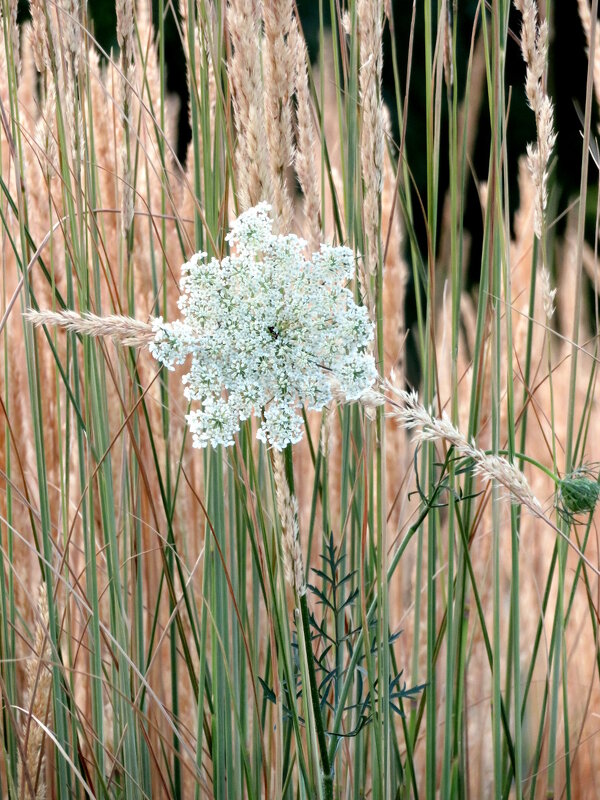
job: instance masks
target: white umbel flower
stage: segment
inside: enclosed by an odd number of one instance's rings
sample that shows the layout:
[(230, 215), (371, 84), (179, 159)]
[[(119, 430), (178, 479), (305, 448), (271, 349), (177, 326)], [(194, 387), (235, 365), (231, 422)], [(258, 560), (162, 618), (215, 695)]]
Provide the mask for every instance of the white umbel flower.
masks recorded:
[(187, 416), (195, 447), (231, 445), (241, 422), (253, 415), (261, 418), (257, 438), (280, 450), (302, 438), (301, 407), (319, 411), (331, 401), (333, 390), (351, 402), (370, 389), (377, 375), (373, 357), (367, 350), (374, 333), (366, 308), (356, 305), (346, 283), (354, 275), (354, 256), (350, 248), (324, 246), (308, 260), (303, 253), (306, 242), (294, 235), (273, 235), (268, 204), (262, 203), (238, 217), (226, 238), (233, 253), (221, 260), (206, 261), (206, 253), (197, 253), (183, 268), (179, 306), (184, 318), (169, 324), (158, 318), (154, 323), (155, 338), (150, 347), (153, 356), (170, 369), (190, 358), (190, 369), (183, 378), (186, 398), (201, 403)]

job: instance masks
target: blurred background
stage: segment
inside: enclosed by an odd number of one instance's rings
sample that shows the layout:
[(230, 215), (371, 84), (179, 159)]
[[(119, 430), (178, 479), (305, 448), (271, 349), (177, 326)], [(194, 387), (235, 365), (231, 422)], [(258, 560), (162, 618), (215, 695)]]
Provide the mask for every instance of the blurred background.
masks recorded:
[[(566, 212), (573, 198), (578, 195), (581, 158), (581, 110), (584, 106), (587, 61), (585, 40), (576, 3), (555, 3), (551, 10), (548, 90), (554, 102), (557, 137), (550, 174), (549, 222), (555, 221), (549, 236), (562, 237), (566, 222)], [(412, 25), (414, 29), (408, 105), (410, 122), (406, 132), (405, 147), (413, 183), (413, 205), (426, 195), (424, 56), (424, 4), (395, 0), (392, 4), (395, 45), (397, 52), (402, 96), (406, 98), (406, 81)], [(525, 66), (519, 47), (520, 16), (513, 6), (510, 18), (510, 31), (506, 62), (506, 82), (511, 93), (507, 142), (510, 206), (518, 208), (518, 158), (525, 153), (527, 143), (535, 140), (535, 122), (524, 93)], [(487, 175), (490, 152), (490, 131), (485, 81), (482, 81), (478, 110), (472, 121), (471, 181), (466, 193), (467, 203), (463, 221), (470, 241), (467, 290), (479, 282), (483, 225), (478, 189), (481, 176)], [(153, 19), (155, 28), (162, 13), (164, 20), (168, 90), (179, 99), (178, 158), (184, 162), (190, 137), (185, 62), (174, 3), (163, 0), (153, 0)], [(457, 58), (455, 66), (459, 87), (464, 87), (464, 78), (472, 42), (473, 23), (480, 7), (478, 0), (466, 0), (455, 10), (457, 31)], [(90, 0), (87, 7), (95, 37), (106, 55), (117, 50), (115, 5), (113, 0)], [(318, 59), (319, 16), (322, 12), (327, 25), (331, 19), (329, 3), (316, 0), (298, 0), (297, 5), (312, 61)], [(394, 99), (394, 78), (391, 58), (384, 53), (383, 80), (395, 141), (399, 141), (398, 115)], [(588, 242), (594, 239), (598, 179), (592, 176), (597, 164), (591, 162), (588, 195), (586, 231)], [(448, 183), (448, 164), (441, 160), (438, 197), (441, 211)], [(424, 221), (415, 214), (415, 230), (422, 252), (426, 250)], [(406, 322), (409, 331), (415, 321), (410, 284), (407, 288)], [(440, 152), (447, 152), (447, 116), (443, 107)], [(384, 47), (388, 54), (392, 45), (390, 29), (384, 26)], [(29, 16), (27, 0), (20, 0), (20, 20)], [(410, 377), (412, 344), (409, 336), (408, 370)], [(588, 285), (587, 301), (592, 309), (592, 287)], [(598, 120), (598, 107), (593, 112)], [(594, 141), (591, 150), (598, 150)]]
[[(575, 2), (563, 2), (552, 5), (554, 18), (550, 20), (549, 93), (554, 102), (557, 136), (550, 181), (549, 221), (557, 218), (554, 233), (559, 239), (563, 235), (566, 218), (561, 216), (574, 196), (578, 195), (581, 158), (580, 110), (584, 105), (587, 62), (585, 39)], [(424, 57), (424, 3), (395, 0), (392, 5), (402, 96), (406, 97), (406, 81), (411, 28), (414, 16), (414, 41), (408, 102), (410, 124), (406, 133), (406, 159), (410, 165), (413, 181), (413, 203), (426, 192)], [(513, 6), (510, 18), (510, 34), (506, 63), (506, 80), (511, 92), (507, 144), (510, 202), (511, 207), (518, 208), (518, 159), (525, 151), (527, 143), (535, 140), (535, 122), (524, 94), (525, 67), (519, 46), (520, 16)], [(480, 97), (479, 111), (473, 135), (472, 168), (464, 224), (471, 240), (468, 275), (471, 285), (478, 283), (481, 260), (482, 218), (477, 186), (481, 177), (487, 175), (490, 150), (490, 129), (487, 114), (487, 97)], [(184, 160), (190, 135), (187, 108), (187, 93), (185, 63), (173, 3), (153, 1), (154, 25), (164, 13), (169, 90), (180, 98), (178, 153), (180, 160)], [(457, 85), (462, 88), (470, 49), (474, 19), (480, 8), (478, 0), (464, 0), (457, 9)], [(87, 4), (95, 34), (102, 48), (108, 53), (117, 49), (115, 8), (113, 0), (93, 0)], [(312, 60), (318, 59), (318, 30), (320, 13), (330, 21), (330, 3), (313, 0), (298, 0), (297, 4)], [(391, 59), (384, 54), (384, 91), (391, 117), (394, 137), (399, 140), (399, 125), (394, 99), (394, 78)], [(588, 200), (587, 239), (593, 240), (597, 191), (590, 188)], [(440, 207), (443, 202), (448, 181), (447, 162), (440, 163)], [(422, 252), (425, 251), (425, 228), (416, 217), (415, 222)], [(415, 321), (408, 287), (406, 316), (408, 328)], [(441, 153), (446, 151), (446, 117), (443, 109)], [(390, 32), (386, 25), (384, 33), (384, 46), (388, 52), (391, 47)], [(590, 164), (590, 187), (598, 184), (592, 175), (596, 165)], [(486, 92), (485, 81), (481, 92)]]
[[(581, 126), (577, 110), (584, 106), (586, 72), (586, 46), (576, 3), (560, 2), (552, 6), (554, 18), (550, 20), (549, 93), (555, 103), (557, 139), (552, 176), (554, 209), (559, 213), (567, 206), (569, 195), (578, 194), (581, 157)], [(425, 137), (423, 24), (423, 3), (394, 0), (392, 5), (402, 93), (406, 93), (406, 78), (411, 26), (414, 13), (414, 43), (409, 97), (410, 124), (406, 134), (407, 157), (417, 189), (424, 196), (426, 167), (424, 148)], [(520, 14), (513, 8), (511, 12), (509, 44), (506, 63), (507, 85), (512, 88), (508, 132), (508, 161), (516, 167), (509, 170), (511, 178), (511, 201), (518, 196), (516, 161), (525, 151), (527, 142), (535, 140), (535, 120), (527, 107), (524, 91), (525, 66), (519, 48)], [(160, 14), (164, 15), (169, 90), (180, 98), (178, 156), (183, 162), (190, 137), (187, 109), (187, 92), (184, 57), (173, 2), (153, 0), (154, 21), (155, 27)], [(87, 5), (93, 31), (101, 47), (107, 54), (117, 50), (115, 0), (90, 0)], [(475, 0), (461, 2), (457, 12), (457, 56), (458, 86), (464, 86), (464, 74), (469, 54), (474, 19), (480, 4)], [(318, 57), (318, 27), (321, 10), (327, 23), (330, 19), (330, 4), (321, 0), (296, 0), (312, 61)], [(478, 118), (472, 162), (474, 176), (487, 174), (489, 155), (489, 120), (485, 118), (486, 103), (482, 102), (483, 113)], [(481, 215), (474, 182), (470, 188), (466, 222), (475, 243), (481, 239)], [(384, 88), (392, 120), (394, 136), (398, 138), (398, 123), (394, 100), (394, 78), (390, 59), (384, 56)], [(443, 198), (448, 178), (446, 165), (441, 163), (439, 196)], [(28, 18), (28, 0), (20, 0), (20, 19)], [(594, 224), (595, 192), (589, 203), (591, 232)], [(473, 246), (471, 257), (475, 274), (478, 270), (477, 246)], [(384, 33), (386, 50), (391, 46), (389, 28)], [(442, 143), (446, 129), (442, 124)]]

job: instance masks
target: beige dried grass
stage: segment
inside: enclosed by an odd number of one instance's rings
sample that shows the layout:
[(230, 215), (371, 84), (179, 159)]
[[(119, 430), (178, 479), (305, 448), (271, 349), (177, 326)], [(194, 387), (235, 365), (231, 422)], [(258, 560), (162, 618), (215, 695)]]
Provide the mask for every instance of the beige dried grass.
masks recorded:
[(360, 57), (359, 78), (360, 82), (361, 120), (360, 149), (363, 183), (363, 213), (365, 236), (367, 244), (366, 251), (367, 264), (370, 274), (374, 274), (378, 266), (381, 207), (380, 199), (383, 183), (384, 131), (383, 105), (381, 95), (382, 49), (382, 29), (383, 9), (381, 0), (359, 0), (357, 8)]
[[(191, 58), (187, 63), (187, 80), (190, 96), (189, 109), (189, 120), (192, 125), (192, 96), (196, 96), (198, 103), (208, 103), (210, 121), (208, 131), (199, 126), (197, 132), (197, 149), (191, 140), (188, 146), (185, 164), (185, 180), (181, 188), (181, 227), (186, 234), (189, 251), (193, 251), (195, 239), (194, 223), (205, 189), (211, 182), (211, 175), (206, 176), (202, 157), (196, 162), (196, 151), (201, 154), (205, 147), (213, 149), (215, 141), (215, 118), (219, 99), (212, 54), (214, 21), (213, 17), (214, 9), (212, 3), (204, 6), (208, 22), (200, 18), (200, 7), (192, 26), (195, 75), (192, 71)], [(246, 128), (242, 128), (238, 133), (234, 157), (236, 183), (241, 210), (246, 210), (249, 202), (249, 183), (255, 180), (257, 162), (246, 164), (247, 158), (244, 154)], [(181, 0), (180, 6), (184, 31), (184, 46), (187, 54), (189, 46), (189, 22), (187, 18), (187, 2)], [(240, 80), (238, 65), (232, 70), (232, 62), (237, 59), (237, 54), (229, 60), (229, 85), (233, 91), (232, 79)], [(239, 117), (236, 97), (232, 95), (235, 126), (243, 125)], [(234, 10), (235, 2), (227, 6), (226, 17), (229, 25), (235, 16)], [(253, 187), (252, 193), (262, 194), (262, 190)], [(202, 77), (203, 68), (207, 73), (206, 78)], [(244, 201), (240, 201), (240, 193), (244, 195)], [(209, 96), (203, 97), (205, 91)]]
[(261, 55), (260, 22), (262, 15), (262, 0), (232, 0), (227, 6), (227, 24), (232, 50), (228, 65), (228, 76), (231, 87), (236, 129), (238, 137), (235, 150), (237, 191), (239, 204), (242, 211), (270, 197), (270, 184), (268, 156), (264, 143), (266, 137), (263, 94)]
[(133, 83), (135, 74), (134, 53), (134, 37), (135, 33), (134, 20), (134, 7), (133, 0), (117, 0), (116, 5), (117, 33), (117, 40), (120, 47), (120, 60), (121, 80), (120, 85), (122, 104), (120, 165), (121, 169), (121, 228), (123, 237), (127, 237), (132, 224), (134, 211), (133, 178), (131, 160), (131, 140)]
[(276, 493), (276, 503), (281, 525), (282, 533), (281, 547), (282, 551), (282, 563), (285, 580), (299, 597), (305, 594), (307, 589), (305, 580), (303, 560), (300, 542), (298, 518), (298, 505), (296, 497), (291, 494), (286, 475), (283, 455), (274, 448), (270, 451), (273, 468), (273, 476)]
[(263, 0), (264, 37), (263, 48), (264, 100), (267, 148), (269, 157), (273, 208), (280, 233), (290, 231), (293, 224), (294, 212), (292, 190), (288, 183), (288, 171), (293, 162), (292, 98), (295, 90), (296, 56), (292, 50), (294, 18), (292, 0)]
[(18, 0), (7, 0), (8, 12), (8, 28), (10, 36), (10, 40), (11, 54), (17, 77), (20, 77), (21, 57), (21, 52), (20, 31), (17, 19), (18, 15)]
[(148, 346), (154, 338), (152, 325), (127, 317), (119, 315), (112, 315), (98, 316), (87, 312), (80, 314), (74, 311), (65, 310), (61, 312), (28, 310), (23, 317), (37, 326), (54, 326), (63, 328), (69, 331), (92, 337), (109, 337), (114, 339), (124, 346), (135, 347), (141, 347)]
[(321, 238), (321, 200), (319, 188), (320, 180), (317, 170), (315, 130), (307, 75), (308, 54), (305, 42), (294, 19), (290, 37), (290, 50), (296, 53), (296, 70), (295, 74), (296, 96), (296, 136), (295, 169), (304, 197), (304, 220), (309, 247), (314, 251), (318, 249)]
[[(409, 274), (405, 253), (404, 229), (399, 211), (399, 200), (396, 194), (396, 176), (390, 156), (386, 150), (384, 161), (383, 185), (381, 202), (382, 212), (382, 235), (384, 242), (383, 296), (384, 375), (388, 375), (394, 370), (399, 385), (404, 386), (406, 379), (406, 342), (407, 336), (405, 316), (406, 290)], [(386, 480), (388, 519), (391, 532), (400, 529), (405, 505), (404, 492), (400, 492), (400, 487), (405, 487), (410, 456), (405, 430), (389, 417), (386, 421)], [(386, 121), (386, 135), (390, 136), (389, 114), (384, 106), (384, 114)]]
[(80, 66), (81, 46), (80, 4), (79, 0), (61, 0), (58, 11), (60, 18), (60, 28), (63, 33), (66, 50), (69, 56), (73, 71), (73, 79), (76, 79), (79, 73)]
[(390, 382), (388, 388), (391, 394), (390, 399), (394, 410), (391, 412), (402, 425), (413, 432), (413, 439), (418, 442), (443, 441), (454, 447), (457, 454), (471, 461), (473, 474), (481, 476), (485, 480), (494, 480), (504, 487), (514, 501), (524, 506), (535, 515), (543, 517), (542, 505), (531, 489), (523, 473), (509, 461), (501, 456), (488, 453), (467, 440), (445, 414), (440, 418), (433, 415), (420, 403), (416, 394), (402, 390)]
[(22, 750), (24, 758), (19, 765), (19, 796), (33, 797), (37, 800), (43, 800), (47, 797), (44, 764), (44, 746), (46, 734), (43, 726), (48, 725), (47, 718), (50, 701), (52, 675), (48, 664), (51, 652), (48, 634), (48, 608), (45, 584), (39, 586), (39, 594), (33, 653), (27, 663), (26, 674), (25, 707), (27, 711), (27, 718), (23, 725), (23, 735)]
[[(592, 21), (591, 12), (588, 0), (577, 0), (578, 11), (582, 25), (587, 44), (588, 58), (591, 48), (591, 41)], [(594, 51), (593, 78), (594, 90), (597, 103), (600, 104), (600, 26), (595, 25), (594, 41), (595, 39)]]
[(31, 25), (29, 39), (37, 70), (42, 73), (50, 67), (50, 62), (48, 38), (48, 22), (45, 9), (46, 3), (41, 0), (30, 0)]
[(521, 46), (523, 58), (526, 64), (526, 79), (525, 90), (529, 104), (535, 115), (537, 136), (537, 143), (528, 145), (527, 152), (528, 164), (536, 190), (536, 200), (534, 212), (534, 228), (537, 237), (541, 240), (547, 200), (547, 167), (555, 141), (553, 105), (545, 89), (545, 75), (548, 47), (548, 25), (546, 20), (539, 21), (538, 6), (536, 0), (514, 0), (515, 7), (522, 13)]
[(49, 73), (47, 81), (46, 95), (42, 107), (41, 115), (36, 126), (36, 139), (40, 149), (41, 172), (48, 186), (53, 178), (59, 171), (57, 140), (54, 124), (56, 112), (56, 90), (53, 78)]
[[(94, 124), (97, 128), (96, 145), (97, 149), (96, 158), (102, 168), (99, 172), (101, 205), (109, 209), (119, 208), (119, 201), (115, 199), (118, 183), (114, 177), (119, 171), (119, 160), (114, 151), (111, 118), (119, 119), (119, 110), (115, 108), (116, 87), (119, 82), (118, 73), (110, 68), (103, 70), (97, 65), (98, 78), (92, 80), (93, 108), (103, 110), (95, 115)], [(471, 643), (473, 655), (469, 665), (468, 686), (470, 762), (473, 766), (472, 781), (476, 784), (478, 771), (481, 777), (480, 790), (474, 789), (474, 796), (485, 796), (489, 789), (485, 776), (490, 774), (489, 750), (480, 735), (481, 729), (488, 724), (488, 688), (487, 675), (489, 670), (480, 640), (475, 636)], [(33, 440), (31, 429), (31, 418), (27, 400), (27, 378), (23, 363), (22, 335), (18, 315), (13, 314), (7, 327), (14, 352), (9, 353), (10, 371), (1, 377), (3, 395), (5, 390), (5, 380), (13, 410), (13, 421), (20, 451), (24, 455)], [(524, 552), (523, 558), (533, 563), (525, 581), (523, 606), (527, 611), (522, 620), (524, 643), (531, 641), (527, 620), (535, 623), (537, 597), (534, 583), (542, 576), (547, 566), (552, 538), (540, 536), (540, 529), (533, 517), (526, 516), (523, 522), (522, 537)], [(522, 311), (525, 298), (519, 288), (521, 284), (526, 285), (530, 260), (528, 256), (533, 238), (532, 215), (525, 214), (526, 198), (523, 189), (524, 228), (522, 234), (517, 233), (521, 256), (511, 256), (513, 283), (513, 296), (510, 302)], [(26, 175), (28, 196), (30, 197), (32, 229), (37, 240), (49, 229), (48, 210), (48, 200), (38, 188), (44, 185), (34, 158), (30, 157)], [(135, 248), (136, 267), (135, 271), (136, 289), (141, 288), (143, 313), (149, 310), (152, 289), (149, 273), (147, 229), (137, 225), (137, 218), (135, 228), (140, 246)], [(464, 320), (464, 340), (461, 353), (461, 365), (465, 367), (465, 378), (461, 384), (459, 404), (464, 408), (470, 392), (470, 373), (468, 369), (469, 339), (474, 329), (472, 317), (473, 305), (470, 297), (464, 296), (461, 303), (462, 313)], [(111, 267), (118, 262), (118, 251), (113, 233), (116, 229), (119, 213), (109, 212), (99, 216), (106, 255), (102, 265), (106, 268), (106, 280), (108, 285)], [(481, 577), (481, 584), (485, 589), (489, 554), (489, 537), (485, 536), (487, 522), (484, 516), (473, 545), (472, 558), (477, 577)], [(141, 159), (150, 163), (139, 166), (152, 180), (150, 209), (159, 212), (160, 185), (156, 152), (145, 144), (140, 149)], [(594, 662), (594, 644), (589, 635), (578, 638), (569, 631), (569, 651), (571, 658), (578, 656), (577, 673), (581, 672)], [(596, 739), (592, 738), (582, 746), (579, 752), (589, 754), (587, 758), (578, 757), (575, 768), (580, 771), (581, 779), (579, 796), (584, 796), (590, 785), (585, 783), (585, 776), (593, 775), (593, 766), (597, 752)], [(566, 258), (560, 262), (565, 269), (559, 274), (562, 312), (559, 307), (559, 325), (567, 324), (562, 322), (569, 313), (570, 302), (567, 293), (573, 282), (569, 280), (570, 260)], [(147, 587), (158, 586), (161, 570), (159, 560), (146, 555), (141, 562)], [(65, 252), (61, 234), (53, 237), (54, 262), (57, 269), (56, 273), (58, 285), (63, 287)], [(149, 498), (144, 495), (140, 505), (140, 514), (144, 524), (145, 537), (144, 544), (148, 551), (155, 547), (155, 541), (146, 529), (152, 517)], [(42, 347), (39, 352), (44, 385), (53, 386), (55, 381), (55, 369), (47, 352), (48, 348)], [(546, 455), (539, 442), (541, 438), (536, 425), (531, 425), (527, 446), (527, 453), (535, 453), (537, 447), (542, 456)], [(197, 504), (190, 500), (190, 495), (183, 491), (179, 499), (182, 518), (197, 513)], [(9, 252), (2, 257), (7, 259), (7, 273), (9, 292), (13, 287), (16, 267)], [(578, 408), (582, 408), (588, 371), (583, 368), (578, 383)], [(536, 479), (531, 481), (531, 488), (535, 495), (542, 498), (547, 496), (547, 483)], [(539, 409), (547, 413), (548, 407), (547, 391), (543, 385), (535, 395)], [(44, 121), (37, 121), (39, 135), (38, 146), (52, 139), (50, 130), (44, 132)], [(17, 508), (15, 512), (17, 524), (22, 531), (28, 530), (27, 515)], [(335, 481), (335, 434), (331, 432), (329, 443), (332, 454), (331, 480)], [(111, 308), (111, 288), (102, 283), (103, 307)], [(37, 298), (50, 297), (47, 288), (34, 276)], [(523, 353), (524, 337), (515, 329), (514, 349), (519, 354)], [(575, 599), (575, 611), (579, 621), (585, 611), (585, 597)], [(45, 411), (49, 429), (55, 410), (48, 396)], [(144, 143), (154, 135), (150, 124), (143, 124), (141, 136)], [(62, 203), (59, 190), (54, 189), (55, 213), (62, 213)], [(28, 468), (29, 473), (33, 475), (34, 457), (31, 453), (23, 459)], [(332, 432), (337, 428), (337, 415), (334, 410), (328, 417)], [(401, 646), (409, 648), (410, 625), (406, 625), (406, 635), (402, 637)], [(186, 525), (176, 525), (175, 535), (179, 544)], [(50, 461), (55, 458), (56, 448), (49, 441), (47, 449)], [(53, 113), (50, 101), (48, 111), (44, 116), (53, 125)], [(482, 598), (487, 612), (491, 607), (490, 598), (484, 593)], [(157, 685), (165, 679), (160, 669), (155, 669)], [(590, 444), (590, 456), (594, 457), (598, 446), (593, 440)], [(406, 600), (405, 607), (412, 601), (411, 593), (415, 583), (404, 596)], [(197, 461), (187, 460), (189, 470), (198, 470)], [(160, 687), (160, 695), (168, 698), (169, 688), (165, 685)], [(328, 230), (332, 230), (331, 214), (323, 221)], [(169, 258), (177, 265), (175, 246), (170, 252)], [(385, 288), (384, 303), (396, 298), (388, 297), (391, 289)], [(544, 681), (545, 670), (541, 669), (535, 678)], [(385, 192), (384, 188), (383, 231), (387, 229), (385, 221)], [(18, 553), (17, 560), (24, 564), (30, 561)], [(58, 336), (56, 342), (59, 349), (64, 341), (64, 337)], [(390, 265), (386, 264), (384, 281), (388, 280)], [(562, 420), (558, 420), (557, 436), (561, 436)], [(169, 302), (173, 302), (176, 293), (169, 289)], [(119, 460), (121, 450), (115, 447), (115, 461)], [(156, 747), (160, 745), (161, 738), (157, 735), (153, 740)], [(167, 235), (167, 248), (176, 237)], [(154, 600), (150, 591), (146, 600), (150, 605)], [(580, 692), (578, 684), (572, 675), (573, 687)], [(18, 603), (24, 607), (25, 598), (18, 597)], [(143, 452), (148, 454), (147, 443), (142, 443)], [(51, 481), (57, 477), (50, 466)], [(557, 380), (561, 380), (565, 371), (557, 373)], [(395, 357), (393, 349), (389, 354), (391, 363)], [(267, 150), (264, 146), (259, 149), (263, 157)], [(197, 476), (192, 481), (193, 485), (199, 486)], [(326, 114), (326, 119), (333, 119), (336, 115)], [(150, 414), (159, 409), (151, 405)], [(3, 147), (2, 154), (5, 159), (7, 148)], [(503, 563), (504, 570), (508, 571), (508, 563)], [(104, 87), (108, 90), (109, 96), (104, 95)], [(150, 91), (154, 97), (156, 91), (153, 87)], [(151, 485), (149, 491), (156, 490), (156, 486)], [(139, 359), (150, 364), (150, 359)], [(144, 185), (140, 179), (137, 186)], [(0, 92), (6, 92), (5, 88), (0, 88)], [(260, 88), (262, 104), (262, 83)], [(60, 181), (50, 180), (58, 185)], [(0, 54), (5, 49), (0, 46)], [(243, 144), (240, 136), (238, 143)], [(298, 162), (295, 169), (299, 172)], [(140, 107), (139, 113), (145, 113)], [(5, 443), (2, 437), (2, 448)]]
[[(53, 286), (34, 259), (29, 272), (30, 288), (41, 307), (53, 308), (57, 292), (67, 296), (67, 270), (85, 282), (94, 276), (94, 266), (73, 262), (70, 220), (65, 209), (65, 184), (61, 170), (68, 170), (74, 191), (84, 192), (84, 183), (78, 183), (85, 157), (76, 159), (74, 125), (93, 125), (96, 192), (93, 220), (97, 228), (82, 226), (81, 246), (96, 254), (99, 296), (93, 298), (104, 310), (119, 309), (126, 296), (127, 270), (120, 270), (122, 146), (119, 135), (123, 122), (123, 78), (113, 62), (101, 66), (96, 49), (81, 55), (81, 66), (89, 77), (74, 93), (73, 52), (56, 35), (68, 4), (61, 4), (57, 11), (42, 15), (44, 38), (40, 77), (27, 65), (34, 48), (25, 51), (18, 96), (23, 147), (23, 183), (27, 202), (28, 230), (52, 276)], [(160, 116), (160, 75), (150, 20), (142, 6), (138, 24), (146, 57), (143, 69), (137, 58), (131, 88), (132, 140), (137, 151), (136, 189), (140, 213), (135, 222), (131, 272), (137, 314), (142, 317), (153, 310), (156, 290), (152, 279), (153, 260), (160, 251), (176, 274), (182, 258), (174, 220), (179, 207), (179, 172), (169, 172), (167, 184), (157, 145), (162, 132), (156, 129), (149, 110)], [(31, 603), (26, 590), (39, 569), (31, 525), (39, 506), (36, 478), (37, 459), (25, 353), (24, 326), (19, 312), (20, 268), (6, 239), (1, 250), (3, 274), (2, 303), (17, 297), (1, 331), (9, 343), (0, 378), (0, 391), (8, 411), (10, 434), (2, 416), (0, 448), (11, 456), (12, 524), (23, 538), (15, 540), (11, 568), (15, 574), (14, 601), (24, 619)], [(36, 362), (43, 393), (43, 442), (52, 531), (59, 560), (63, 555), (74, 575), (84, 574), (81, 504), (87, 492), (93, 497), (94, 517), (88, 522), (97, 530), (104, 529), (95, 486), (81, 487), (79, 456), (73, 427), (67, 423), (71, 411), (62, 382), (57, 380), (57, 363), (77, 359), (81, 376), (85, 374), (83, 348), (77, 347), (67, 356), (67, 337), (51, 333), (55, 347), (40, 346)], [(155, 450), (143, 429), (135, 442), (145, 480), (136, 489), (143, 555), (139, 565), (147, 588), (144, 602), (156, 606), (163, 567), (156, 541), (167, 525), (164, 509), (155, 501), (161, 492), (158, 477), (151, 466), (157, 456), (165, 464), (167, 445), (162, 434), (162, 409), (158, 380), (147, 389), (157, 372), (154, 360), (141, 358), (137, 366), (140, 383), (146, 387), (147, 414), (153, 433)], [(75, 670), (74, 711), (89, 720), (90, 684), (83, 661), (90, 624), (79, 616), (76, 600), (70, 597), (65, 612), (69, 620), (63, 636), (78, 647), (65, 649), (64, 667)], [(123, 429), (123, 420), (139, 400), (138, 386), (126, 377), (121, 359), (114, 362), (108, 348), (99, 358), (107, 358), (108, 427), (111, 437)], [(130, 346), (144, 346), (152, 337), (150, 326), (108, 313), (100, 322), (91, 315), (80, 320), (86, 334), (109, 335)], [(189, 542), (187, 532), (201, 528), (199, 505), (185, 482), (179, 493), (179, 509), (171, 522), (176, 546), (193, 557), (202, 543)], [(175, 397), (167, 444), (182, 454), (192, 485), (201, 485), (201, 465), (190, 459), (189, 446), (181, 450), (185, 424), (185, 407)], [(132, 439), (118, 434), (111, 445), (115, 509), (123, 508), (122, 491), (132, 491), (120, 481), (122, 465), (134, 457)], [(0, 126), (1, 173), (13, 198), (19, 194), (4, 127)], [(171, 686), (160, 684), (170, 657), (164, 644), (156, 653), (152, 684), (161, 700), (167, 704)], [(101, 619), (109, 619), (106, 567), (102, 547), (97, 550)], [(167, 734), (161, 711), (153, 706), (149, 711), (150, 738), (156, 751)], [(57, 157), (57, 114), (64, 115), (67, 160)], [(190, 730), (194, 725), (193, 700), (181, 705), (181, 725)], [(165, 288), (168, 314), (174, 314), (178, 293), (175, 278)], [(168, 101), (164, 110), (168, 138), (176, 129), (176, 107)], [(10, 108), (7, 71), (0, 68), (0, 96), (6, 109)], [(18, 220), (9, 212), (6, 218), (11, 235), (18, 241)], [(5, 479), (0, 497), (1, 514), (7, 519)], [(19, 691), (26, 691), (27, 677), (18, 673)], [(163, 626), (169, 619), (167, 607), (159, 615)], [(0, 65), (5, 61), (4, 41), (0, 41)], [(68, 464), (63, 460), (67, 445), (70, 453)], [(194, 581), (200, 583), (203, 573), (199, 569)], [(6, 196), (0, 201), (6, 213)], [(163, 208), (162, 188), (167, 196)], [(66, 441), (65, 430), (74, 438)]]

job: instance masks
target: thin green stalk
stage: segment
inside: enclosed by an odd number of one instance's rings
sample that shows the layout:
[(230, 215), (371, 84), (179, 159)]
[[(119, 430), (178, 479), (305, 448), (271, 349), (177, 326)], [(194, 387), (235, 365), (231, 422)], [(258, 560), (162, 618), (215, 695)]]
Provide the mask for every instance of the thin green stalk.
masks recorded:
[(310, 684), (310, 698), (317, 734), (323, 781), (324, 795), (325, 800), (333, 800), (333, 788), (334, 776), (329, 756), (325, 734), (314, 665), (314, 658), (312, 652), (309, 613), (306, 594), (304, 593), (298, 599), (301, 617), (302, 632), (307, 655), (307, 665)]

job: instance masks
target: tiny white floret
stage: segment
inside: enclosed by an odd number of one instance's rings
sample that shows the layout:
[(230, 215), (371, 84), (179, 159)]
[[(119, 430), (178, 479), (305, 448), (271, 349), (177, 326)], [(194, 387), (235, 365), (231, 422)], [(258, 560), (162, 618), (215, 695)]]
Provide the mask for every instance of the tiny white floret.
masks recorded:
[(305, 241), (294, 235), (274, 235), (269, 204), (261, 203), (238, 217), (226, 237), (232, 253), (221, 260), (206, 260), (206, 253), (195, 254), (182, 268), (180, 307), (182, 319), (167, 324), (159, 317), (153, 323), (155, 338), (150, 348), (152, 355), (169, 369), (190, 359), (189, 369), (183, 378), (185, 396), (200, 406), (193, 408), (187, 418), (195, 447), (232, 445), (241, 422), (253, 415), (261, 420), (257, 438), (280, 450), (301, 440), (303, 429), (301, 408), (321, 410), (332, 400), (332, 391), (351, 402), (370, 390), (377, 376), (374, 360), (368, 348), (375, 335), (366, 308), (357, 305), (346, 283), (354, 274), (354, 253), (348, 248), (323, 245), (310, 261), (304, 255)]

